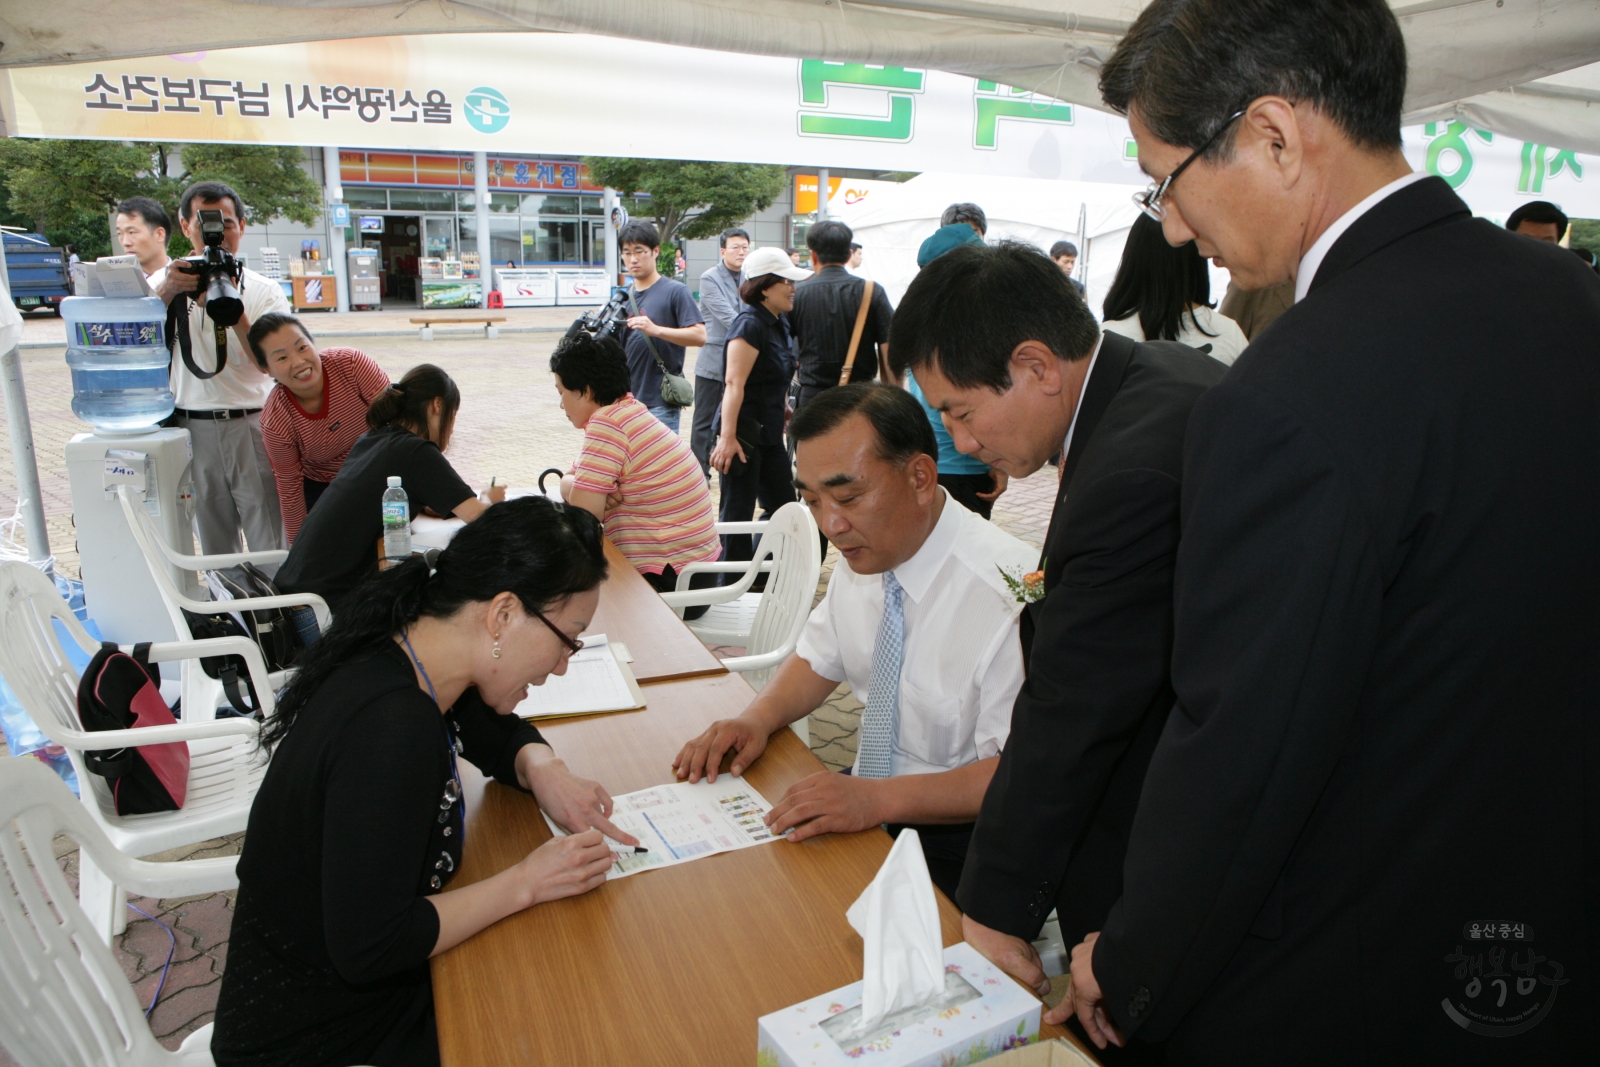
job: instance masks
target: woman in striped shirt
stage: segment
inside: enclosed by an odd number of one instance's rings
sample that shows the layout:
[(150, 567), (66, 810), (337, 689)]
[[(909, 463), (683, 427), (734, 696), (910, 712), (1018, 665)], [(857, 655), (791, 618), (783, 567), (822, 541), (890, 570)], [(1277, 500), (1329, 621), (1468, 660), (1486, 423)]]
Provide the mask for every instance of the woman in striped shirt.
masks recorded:
[[(562, 497), (602, 519), (605, 534), (655, 589), (664, 592), (676, 589), (678, 571), (692, 563), (715, 561), (721, 553), (708, 484), (688, 444), (656, 418), (630, 392), (630, 378), (624, 350), (614, 339), (579, 333), (559, 344), (550, 362), (564, 413), (586, 436), (572, 472), (562, 479)], [(716, 586), (716, 574), (692, 575), (691, 589)], [(705, 608), (687, 608), (685, 618), (699, 617)]]
[(248, 337), (257, 365), (278, 383), (265, 403), (260, 422), (265, 449), (275, 476), (287, 543), (291, 546), (308, 512), (337, 473), (357, 438), (367, 431), (366, 412), (370, 402), (390, 386), (387, 374), (369, 357), (354, 348), (332, 348), (318, 351), (307, 329), (294, 316), (272, 312), (253, 322)]

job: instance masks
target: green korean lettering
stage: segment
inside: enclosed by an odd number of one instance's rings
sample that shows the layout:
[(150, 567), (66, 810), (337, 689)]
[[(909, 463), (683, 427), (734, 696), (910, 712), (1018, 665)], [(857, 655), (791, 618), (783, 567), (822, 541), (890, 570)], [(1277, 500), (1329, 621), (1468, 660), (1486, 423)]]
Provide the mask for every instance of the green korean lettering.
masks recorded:
[[(800, 65), (801, 100), (800, 131), (802, 135), (902, 141), (910, 140), (914, 124), (914, 99), (908, 93), (920, 93), (924, 90), (925, 72), (920, 70), (855, 63), (838, 63), (816, 60), (801, 60)], [(887, 117), (856, 114), (818, 113), (818, 108), (831, 110), (828, 92), (829, 85), (887, 90)]]
[(998, 129), (1001, 118), (1069, 125), (1074, 122), (1073, 107), (1046, 97), (1041, 97), (1027, 90), (1011, 88), (1008, 96), (996, 95), (999, 87), (994, 83), (980, 81), (977, 86), (974, 146), (980, 149), (993, 150), (997, 148)]
[[(1467, 181), (1473, 167), (1472, 149), (1466, 138), (1469, 128), (1464, 122), (1452, 121), (1440, 133), (1438, 122), (1424, 124), (1424, 135), (1431, 138), (1425, 158), (1425, 168), (1428, 172), (1445, 179), (1452, 188), (1458, 188)], [(1485, 144), (1492, 143), (1493, 135), (1490, 131), (1470, 130)], [(1455, 167), (1447, 172), (1444, 168), (1446, 152), (1455, 153)]]
[(1572, 150), (1554, 150), (1554, 155), (1547, 158), (1547, 154), (1553, 150), (1548, 146), (1525, 141), (1521, 154), (1521, 166), (1518, 184), (1518, 193), (1542, 193), (1545, 179), (1557, 177), (1564, 170), (1570, 171), (1573, 178), (1581, 180), (1583, 176), (1583, 167)]

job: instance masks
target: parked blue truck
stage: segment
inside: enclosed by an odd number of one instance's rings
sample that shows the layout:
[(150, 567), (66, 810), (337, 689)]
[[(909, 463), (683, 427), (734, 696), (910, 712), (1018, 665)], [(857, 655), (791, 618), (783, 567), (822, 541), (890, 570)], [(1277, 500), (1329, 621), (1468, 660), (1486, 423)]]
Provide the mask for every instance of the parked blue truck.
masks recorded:
[(5, 232), (3, 238), (8, 285), (14, 303), (23, 312), (49, 309), (59, 315), (60, 302), (72, 294), (67, 254), (63, 248), (50, 246), (43, 235)]

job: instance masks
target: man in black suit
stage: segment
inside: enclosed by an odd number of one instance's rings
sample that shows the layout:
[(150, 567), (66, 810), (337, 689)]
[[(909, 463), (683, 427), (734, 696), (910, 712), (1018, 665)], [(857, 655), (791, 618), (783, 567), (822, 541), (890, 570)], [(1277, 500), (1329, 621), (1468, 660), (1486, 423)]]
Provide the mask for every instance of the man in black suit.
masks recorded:
[(1195, 407), (1185, 446), (1182, 532), (1175, 582), (1174, 708), (1150, 762), (1128, 846), (1122, 894), (1100, 931), (1073, 950), (1075, 1011), (1097, 1041), (1163, 1040), (1174, 1064), (1592, 1063), (1600, 1046), (1600, 714), (1600, 282), (1569, 254), (1478, 221), (1441, 178), (1412, 174), (1400, 150), (1406, 55), (1399, 25), (1384, 0), (1153, 0), (1101, 71), (1103, 96), (1128, 118), (1152, 184), (1144, 202), (1174, 244), (1194, 240), (1250, 290), (1294, 280), (1297, 299)]
[(975, 826), (958, 895), (968, 941), (1027, 985), (1043, 993), (1050, 987), (1030, 942), (1054, 906), (1069, 946), (1101, 927), (1121, 888), (1123, 854), (1146, 766), (1175, 698), (1170, 683), (1173, 566), (1178, 543), (1182, 450), (1186, 424), (1198, 398), (1225, 375), (1225, 365), (1193, 349), (1170, 342), (1139, 343), (1099, 329), (1061, 270), (1029, 245), (965, 245), (930, 263), (909, 287), (896, 318), (890, 351), (910, 364), (929, 403), (940, 410), (958, 448), (1016, 477), (1027, 477), (1062, 450), (1061, 484), (1044, 551), (1043, 598), (1027, 606), (1021, 624), (1028, 674), (1012, 714), (1011, 733)]

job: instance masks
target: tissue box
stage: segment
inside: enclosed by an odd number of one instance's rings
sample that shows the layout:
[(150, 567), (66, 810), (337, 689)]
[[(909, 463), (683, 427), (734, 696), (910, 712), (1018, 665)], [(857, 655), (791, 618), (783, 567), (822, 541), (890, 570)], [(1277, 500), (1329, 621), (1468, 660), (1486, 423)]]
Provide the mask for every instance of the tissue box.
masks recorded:
[(818, 1067), (853, 1064), (881, 1067), (955, 1067), (976, 1063), (1038, 1039), (1042, 1003), (964, 942), (945, 949), (945, 991), (932, 1004), (889, 1015), (880, 1025), (865, 1033), (861, 1026), (861, 981), (759, 1018), (757, 1067)]

